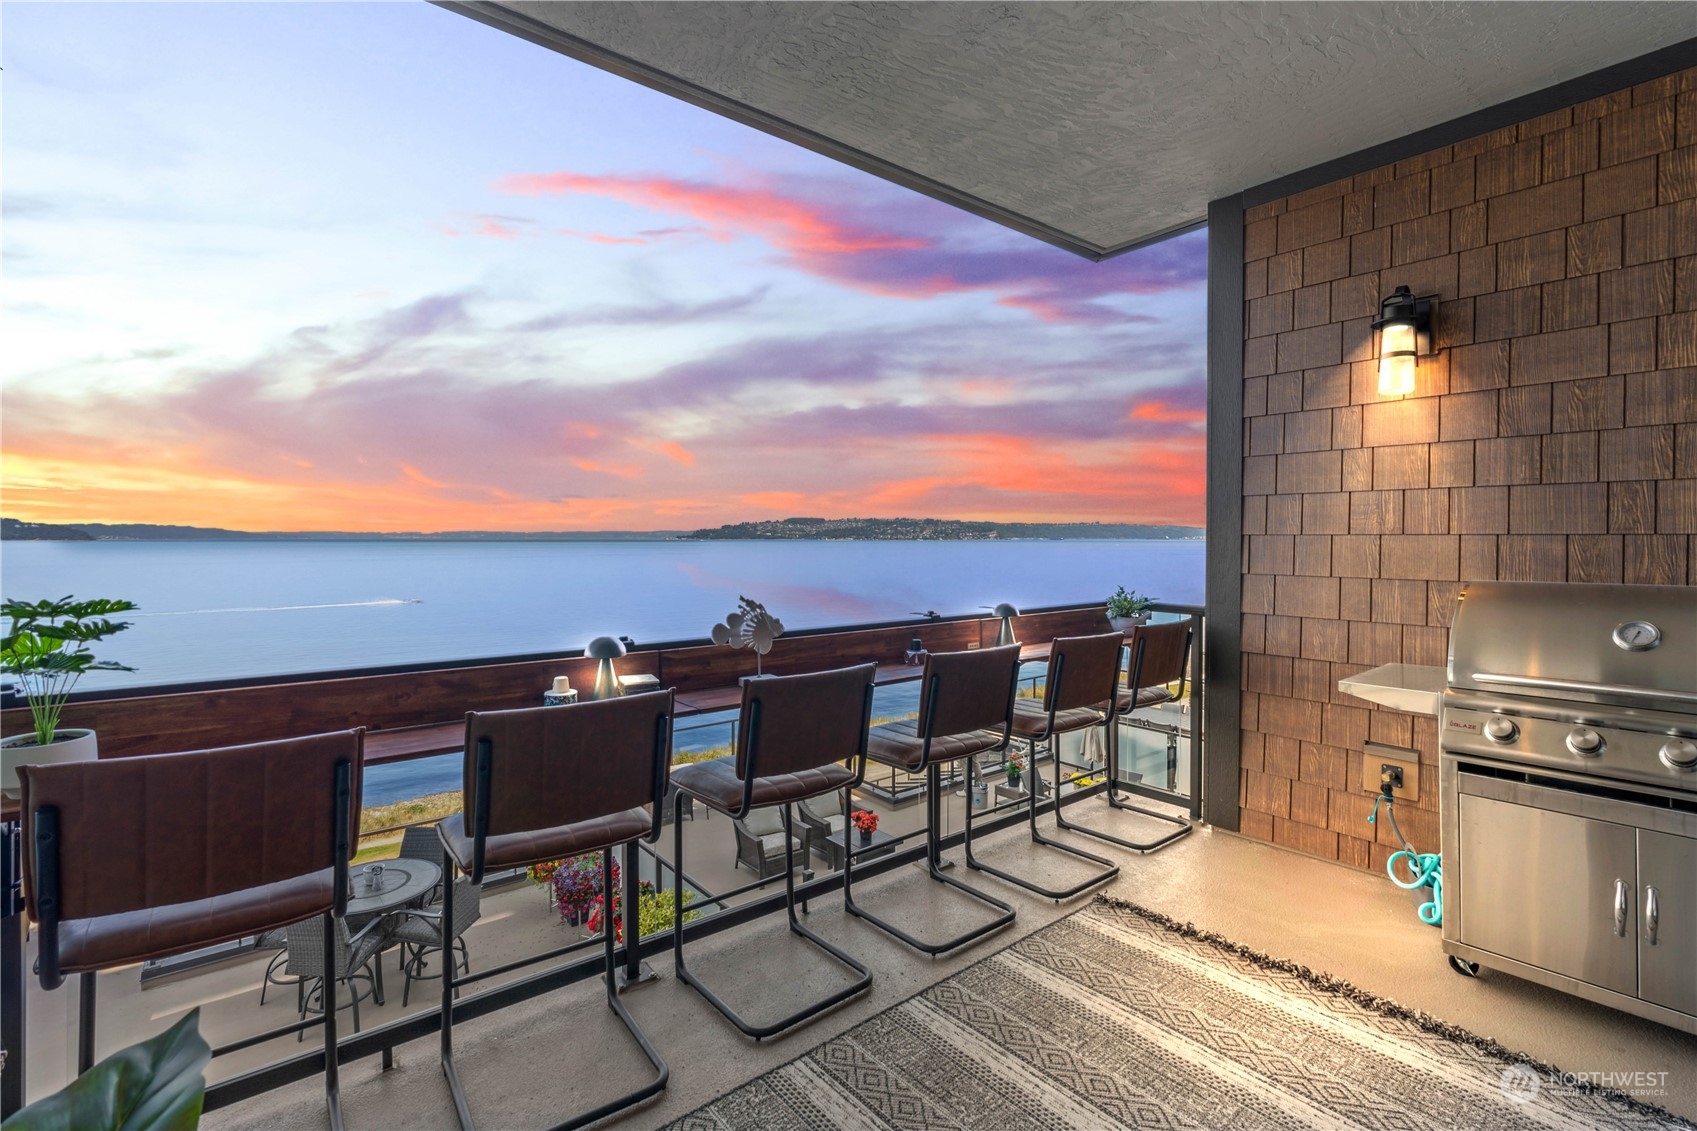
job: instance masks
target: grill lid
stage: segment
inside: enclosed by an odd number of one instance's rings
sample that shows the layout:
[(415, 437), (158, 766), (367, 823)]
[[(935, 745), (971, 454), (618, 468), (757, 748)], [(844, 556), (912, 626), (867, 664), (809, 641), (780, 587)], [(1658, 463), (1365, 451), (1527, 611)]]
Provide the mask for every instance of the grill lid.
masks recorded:
[(1449, 640), (1448, 685), (1454, 689), (1697, 713), (1697, 588), (1681, 586), (1646, 586), (1501, 582), (1472, 582), (1463, 587)]

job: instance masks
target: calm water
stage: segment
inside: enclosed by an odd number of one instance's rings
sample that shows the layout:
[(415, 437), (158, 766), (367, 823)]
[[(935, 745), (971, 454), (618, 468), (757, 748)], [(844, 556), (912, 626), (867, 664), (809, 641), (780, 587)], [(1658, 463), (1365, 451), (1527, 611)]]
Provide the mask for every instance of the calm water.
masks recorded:
[[(123, 687), (576, 649), (596, 634), (628, 635), (640, 642), (704, 638), (743, 593), (761, 601), (791, 629), (902, 619), (925, 609), (956, 615), (1007, 600), (1024, 607), (1102, 600), (1120, 584), (1166, 601), (1201, 604), (1203, 597), (1203, 542), (1199, 541), (915, 542), (359, 543), (8, 542), (0, 552), (0, 590), (6, 598), (116, 597), (138, 602), (131, 629), (101, 644), (95, 654), (134, 666), (135, 673), (94, 673), (80, 687)], [(375, 804), (458, 784), (456, 759), (428, 759), (369, 774), (365, 797)], [(725, 741), (721, 728), (679, 735), (682, 749)], [(913, 708), (881, 695), (876, 710), (889, 715)]]

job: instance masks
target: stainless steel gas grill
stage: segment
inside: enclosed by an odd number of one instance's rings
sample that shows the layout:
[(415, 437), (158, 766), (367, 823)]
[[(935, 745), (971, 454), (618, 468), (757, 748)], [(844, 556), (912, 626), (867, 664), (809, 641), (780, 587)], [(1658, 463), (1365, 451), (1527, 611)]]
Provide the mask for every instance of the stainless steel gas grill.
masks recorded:
[(1697, 1034), (1697, 588), (1527, 583), (1471, 583), (1464, 588), (1452, 629), (1440, 733), (1441, 834), (1444, 869), (1443, 947), (1458, 972), (1495, 968)]

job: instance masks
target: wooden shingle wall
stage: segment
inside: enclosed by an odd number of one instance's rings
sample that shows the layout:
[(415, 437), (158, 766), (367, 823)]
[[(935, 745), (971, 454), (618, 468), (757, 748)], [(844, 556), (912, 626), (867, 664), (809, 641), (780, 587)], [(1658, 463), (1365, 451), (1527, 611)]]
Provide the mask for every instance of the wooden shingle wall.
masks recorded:
[[(1247, 834), (1361, 867), (1383, 868), (1391, 830), (1366, 824), (1373, 798), (1359, 787), (1363, 743), (1369, 739), (1417, 749), (1430, 774), (1417, 805), (1398, 806), (1402, 829), (1422, 851), (1437, 851), (1436, 721), (1367, 705), (1335, 690), (1338, 679), (1388, 661), (1442, 666), (1459, 583), (1476, 579), (1697, 584), (1697, 69), (1609, 95), (1245, 212), (1245, 248), (1242, 830)], [(1404, 399), (1379, 397), (1372, 321), (1381, 298), (1400, 285), (1437, 297), (1435, 356), (1420, 359), (1416, 394)]]

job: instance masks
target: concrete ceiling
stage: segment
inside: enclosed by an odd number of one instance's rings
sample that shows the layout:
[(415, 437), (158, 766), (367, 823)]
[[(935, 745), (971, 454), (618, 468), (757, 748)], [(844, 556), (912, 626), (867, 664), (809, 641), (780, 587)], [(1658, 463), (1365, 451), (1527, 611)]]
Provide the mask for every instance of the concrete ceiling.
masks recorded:
[(1200, 222), (1210, 201), (1678, 43), (1697, 31), (1692, 5), (1683, 2), (923, 3), (793, 3), (506, 0), (442, 5), (777, 134), (1090, 257), (1102, 258)]

